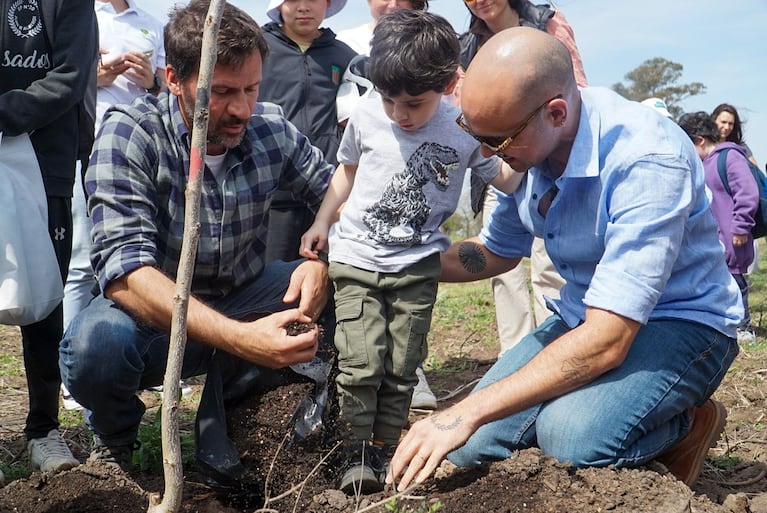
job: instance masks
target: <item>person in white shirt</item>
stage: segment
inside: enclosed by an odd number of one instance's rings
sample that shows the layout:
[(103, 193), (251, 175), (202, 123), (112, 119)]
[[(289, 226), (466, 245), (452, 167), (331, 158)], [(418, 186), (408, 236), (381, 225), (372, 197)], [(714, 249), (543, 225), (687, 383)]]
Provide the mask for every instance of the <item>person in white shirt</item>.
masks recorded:
[(407, 9), (426, 10), (428, 7), (428, 0), (367, 0), (369, 5), (370, 12), (372, 20), (369, 22), (356, 27), (339, 31), (337, 35), (337, 39), (344, 42), (360, 55), (369, 55), (370, 43), (373, 34), (373, 30), (381, 17), (398, 9)]

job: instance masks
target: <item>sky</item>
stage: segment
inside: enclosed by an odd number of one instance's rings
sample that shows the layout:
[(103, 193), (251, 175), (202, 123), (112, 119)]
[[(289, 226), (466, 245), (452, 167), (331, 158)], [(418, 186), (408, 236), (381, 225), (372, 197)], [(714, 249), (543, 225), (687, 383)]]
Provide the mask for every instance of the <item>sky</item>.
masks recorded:
[[(685, 111), (711, 111), (720, 103), (730, 103), (737, 108), (744, 123), (744, 137), (763, 171), (767, 162), (767, 9), (767, 0), (646, 0), (642, 2), (595, 0), (559, 0), (549, 2), (562, 12), (573, 28), (590, 86), (609, 86), (625, 80), (625, 75), (649, 59), (660, 57), (683, 65), (683, 73), (677, 85), (701, 81), (706, 87), (706, 93), (686, 99), (680, 104)], [(336, 31), (363, 24), (370, 20), (367, 0), (348, 0), (343, 10), (322, 24)], [(468, 12), (462, 0), (430, 0), (430, 11), (445, 16), (459, 33), (467, 30)], [(268, 0), (230, 0), (262, 24), (269, 21), (265, 14)], [(164, 21), (175, 0), (139, 0), (138, 5)]]

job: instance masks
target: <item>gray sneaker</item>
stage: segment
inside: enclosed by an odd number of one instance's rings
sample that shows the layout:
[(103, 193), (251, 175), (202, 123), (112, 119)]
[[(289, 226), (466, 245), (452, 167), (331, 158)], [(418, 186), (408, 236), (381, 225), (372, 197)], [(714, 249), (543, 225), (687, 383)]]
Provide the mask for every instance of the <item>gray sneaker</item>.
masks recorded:
[(5, 478), (4, 474), (2, 470), (0, 470), (0, 487), (3, 487), (5, 483)]
[(410, 408), (412, 409), (429, 410), (435, 410), (437, 407), (437, 399), (431, 390), (425, 376), (423, 371), (420, 367), (416, 369), (416, 374), (418, 378), (418, 382), (414, 388), (413, 391)]
[(739, 327), (737, 329), (737, 339), (739, 344), (748, 346), (754, 344), (756, 340), (754, 329), (750, 324), (749, 326)]
[(63, 439), (57, 429), (53, 429), (48, 433), (46, 437), (29, 440), (27, 449), (29, 454), (30, 466), (33, 470), (39, 470), (43, 472), (52, 471), (60, 471), (67, 470), (79, 465), (79, 461), (74, 457)]
[(140, 447), (140, 444), (137, 440), (133, 445), (119, 446), (109, 446), (98, 443), (95, 445), (88, 459), (89, 462), (99, 461), (110, 467), (118, 468), (126, 472), (131, 472), (133, 469), (133, 461), (132, 457), (133, 451)]

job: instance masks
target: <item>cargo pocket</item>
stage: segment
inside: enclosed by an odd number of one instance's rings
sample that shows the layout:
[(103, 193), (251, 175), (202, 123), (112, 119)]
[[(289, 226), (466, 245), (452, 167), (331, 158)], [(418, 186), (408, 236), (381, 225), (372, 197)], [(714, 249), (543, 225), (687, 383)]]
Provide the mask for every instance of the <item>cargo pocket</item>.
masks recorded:
[(336, 304), (336, 347), (338, 351), (339, 365), (343, 367), (362, 367), (368, 365), (368, 356), (364, 325), (362, 317), (363, 303), (363, 297), (352, 297), (339, 300)]
[(393, 358), (393, 369), (395, 374), (402, 376), (412, 376), (420, 363), (426, 358), (428, 350), (427, 343), (427, 336), (430, 328), (431, 320), (431, 310), (426, 311), (415, 311), (410, 313), (409, 326), (409, 331), (407, 338), (407, 346), (404, 351), (394, 351)]

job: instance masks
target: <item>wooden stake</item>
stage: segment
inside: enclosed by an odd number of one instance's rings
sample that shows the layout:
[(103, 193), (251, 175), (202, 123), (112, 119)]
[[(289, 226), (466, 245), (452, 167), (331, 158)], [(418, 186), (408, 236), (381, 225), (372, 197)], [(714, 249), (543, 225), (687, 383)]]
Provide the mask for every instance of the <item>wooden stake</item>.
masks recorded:
[(162, 416), (162, 446), (165, 488), (162, 501), (156, 493), (151, 498), (147, 513), (177, 513), (180, 509), (183, 490), (183, 473), (179, 432), (179, 383), (187, 334), (186, 323), (192, 278), (196, 260), (196, 254), (200, 232), (199, 216), (201, 187), (206, 149), (211, 81), (217, 58), (217, 41), (225, 0), (211, 0), (204, 26), (191, 141), (191, 153), (189, 174), (185, 195), (186, 202), (183, 239), (174, 295), (169, 353), (163, 385)]

